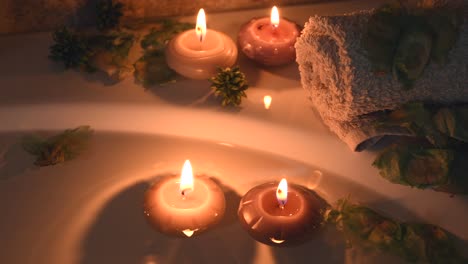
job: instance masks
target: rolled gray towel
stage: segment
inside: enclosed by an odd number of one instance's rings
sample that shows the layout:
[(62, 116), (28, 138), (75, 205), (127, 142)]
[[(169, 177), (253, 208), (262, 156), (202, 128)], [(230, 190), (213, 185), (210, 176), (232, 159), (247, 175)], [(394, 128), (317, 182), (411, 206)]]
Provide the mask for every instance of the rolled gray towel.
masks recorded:
[(410, 90), (406, 90), (399, 81), (390, 74), (380, 75), (375, 74), (371, 63), (361, 45), (360, 41), (366, 32), (367, 23), (373, 10), (338, 16), (314, 16), (309, 19), (295, 45), (302, 85), (308, 91), (312, 102), (320, 114), (323, 120), (351, 149), (359, 151), (374, 143), (383, 136), (395, 134), (407, 134), (399, 129), (376, 130), (367, 114), (383, 110), (394, 109), (405, 103), (417, 101), (447, 104), (463, 102), (468, 102), (468, 26), (465, 12), (464, 22), (455, 45), (451, 50), (448, 57), (448, 61), (444, 66), (432, 62), (425, 68), (423, 73)]

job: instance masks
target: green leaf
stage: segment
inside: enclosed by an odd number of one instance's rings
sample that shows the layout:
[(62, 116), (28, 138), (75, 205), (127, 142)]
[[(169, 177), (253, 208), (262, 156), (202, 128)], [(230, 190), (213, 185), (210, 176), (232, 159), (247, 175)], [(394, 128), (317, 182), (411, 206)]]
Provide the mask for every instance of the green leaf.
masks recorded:
[(432, 40), (431, 36), (427, 31), (427, 30), (421, 27), (413, 27), (413, 28), (404, 33), (401, 38), (394, 57), (393, 69), (394, 75), (403, 83), (405, 88), (411, 88), (412, 84), (420, 77), (429, 61), (431, 53)]
[(447, 107), (439, 109), (433, 118), (434, 126), (440, 131), (448, 136), (464, 142), (468, 142), (468, 106), (459, 106), (455, 107)]
[(177, 34), (187, 30), (195, 27), (195, 25), (190, 23), (184, 23), (171, 20), (164, 20), (160, 22), (158, 27), (152, 28), (150, 32), (145, 36), (143, 38), (140, 44), (143, 49), (148, 50), (159, 50), (164, 49), (168, 41), (174, 37)]
[(157, 84), (160, 85), (166, 84), (170, 82), (174, 82), (176, 77), (175, 72), (169, 68), (166, 62), (164, 53), (159, 51), (155, 51), (153, 52), (149, 52), (144, 56), (137, 61), (134, 66), (135, 70), (134, 74), (137, 81), (141, 83), (146, 87)]
[(406, 186), (406, 181), (403, 181), (402, 177), (404, 170), (406, 166), (406, 162), (409, 156), (407, 152), (403, 151), (404, 152), (399, 152), (397, 148), (392, 148), (385, 151), (380, 152), (377, 157), (373, 163), (373, 166), (377, 167), (381, 176), (391, 182), (396, 183), (405, 184)]
[(458, 10), (443, 9), (439, 8), (437, 10), (423, 9), (419, 8), (415, 9), (403, 8), (401, 5), (393, 6), (388, 5), (376, 10), (369, 19), (367, 23), (367, 28), (361, 39), (361, 46), (366, 52), (375, 72), (380, 73), (387, 73), (392, 72), (395, 77), (403, 84), (403, 89), (411, 89), (415, 81), (422, 75), (425, 68), (431, 59), (442, 65), (445, 62), (458, 37), (463, 19), (462, 11)]
[(24, 150), (36, 157), (35, 165), (40, 166), (46, 166), (58, 164), (75, 158), (86, 148), (92, 132), (91, 128), (88, 126), (81, 126), (74, 129), (66, 130), (60, 134), (54, 136), (47, 139), (41, 139), (36, 136), (28, 136), (23, 139), (22, 143)]
[(450, 170), (455, 153), (451, 150), (438, 149), (416, 148), (405, 146), (392, 146), (380, 152), (373, 164), (374, 166), (378, 168), (381, 176), (392, 182), (419, 188), (436, 187), (448, 184), (449, 180)]
[(121, 17), (123, 16), (123, 9), (124, 5), (122, 3), (111, 0), (99, 0), (96, 6), (97, 28), (100, 30), (107, 30), (116, 28), (119, 26)]
[(464, 150), (459, 150), (455, 151), (454, 159), (451, 164), (449, 179), (448, 178), (449, 182), (447, 184), (435, 187), (434, 186), (434, 190), (444, 192), (455, 194), (459, 193), (460, 194), (468, 194), (468, 177), (466, 177), (466, 173), (468, 170), (468, 152), (465, 148)]
[(370, 60), (376, 72), (390, 72), (392, 67), (393, 57), (397, 44), (398, 38), (400, 34), (401, 28), (399, 24), (400, 10), (390, 6), (386, 6), (376, 11), (370, 18), (367, 25), (367, 32), (362, 36), (361, 45), (367, 52)]
[(385, 250), (391, 250), (398, 247), (402, 236), (402, 229), (399, 223), (395, 221), (389, 219), (385, 219), (376, 224), (370, 233), (367, 239), (371, 243), (375, 245), (379, 248)]
[(134, 65), (135, 70), (134, 74), (137, 81), (141, 83), (146, 87), (157, 84), (160, 85), (176, 81), (176, 73), (171, 69), (168, 66), (165, 59), (164, 51), (167, 42), (177, 34), (190, 28), (194, 28), (195, 26), (189, 23), (183, 23), (171, 20), (162, 20), (156, 27), (152, 28), (148, 34), (144, 36), (140, 44), (145, 53)]
[(87, 36), (68, 29), (67, 27), (62, 27), (53, 32), (52, 36), (54, 43), (49, 49), (50, 53), (49, 58), (57, 62), (62, 62), (66, 68), (79, 68), (88, 71), (94, 71), (94, 67), (89, 63), (89, 58), (95, 54), (89, 44)]
[(110, 38), (107, 45), (107, 50), (108, 50), (115, 55), (114, 56), (118, 58), (123, 59), (127, 58), (129, 54), (129, 52), (135, 41), (135, 38), (133, 34), (131, 34), (123, 32), (112, 32), (114, 33), (110, 35)]
[(420, 262), (435, 263), (466, 263), (466, 260), (463, 259), (455, 248), (454, 243), (447, 232), (441, 228), (437, 226), (429, 224), (413, 223), (409, 224), (406, 224), (407, 235), (405, 241), (406, 245), (412, 245), (412, 247), (407, 250), (413, 254), (411, 261), (412, 260)]
[(422, 103), (408, 103), (399, 108), (384, 114), (380, 115), (375, 123), (376, 129), (385, 129), (388, 127), (393, 127), (398, 126), (407, 129), (413, 136), (425, 138), (434, 145), (438, 147), (444, 147), (448, 144), (446, 136), (441, 133), (435, 126), (433, 120), (433, 114), (431, 110)]
[(111, 31), (105, 34), (100, 34), (90, 37), (90, 44), (94, 51), (94, 55), (90, 63), (97, 69), (101, 70), (106, 73), (112, 78), (118, 80), (122, 79), (133, 72), (133, 65), (134, 61), (130, 61), (129, 58), (130, 49), (134, 46), (135, 40), (135, 35), (121, 31)]
[(403, 254), (405, 254), (408, 261), (415, 262), (417, 262), (421, 257), (422, 256), (426, 256), (427, 253), (426, 248), (426, 241), (420, 236), (416, 233), (411, 224), (407, 224), (406, 226), (405, 224), (405, 234), (404, 239), (402, 239), (403, 250)]
[(431, 58), (435, 61), (440, 64), (445, 64), (450, 51), (454, 46), (458, 37), (462, 19), (461, 20), (462, 15), (458, 12), (454, 12), (446, 9), (443, 9), (432, 12), (429, 17), (428, 22), (431, 26), (434, 33), (434, 39), (433, 46), (431, 54)]
[(422, 188), (430, 188), (440, 191), (452, 193), (468, 193), (468, 179), (465, 175), (468, 170), (468, 144), (468, 107), (464, 105), (457, 105), (449, 107), (440, 107), (433, 105), (425, 106), (419, 103), (405, 105), (398, 109), (382, 114), (377, 118), (376, 129), (394, 128), (396, 126), (407, 128), (412, 132), (412, 136), (429, 139), (423, 146), (393, 146), (382, 151), (378, 155), (373, 165), (378, 168), (381, 176), (392, 182)]
[(33, 155), (37, 156), (41, 154), (47, 146), (47, 142), (43, 139), (35, 135), (29, 135), (22, 138), (22, 146), (25, 151)]
[(408, 223), (402, 222), (386, 217), (367, 207), (350, 203), (347, 199), (342, 199), (338, 201), (337, 208), (330, 211), (327, 218), (328, 222), (336, 225), (338, 229), (342, 231), (346, 239), (351, 242), (369, 250), (380, 251), (397, 255), (407, 261), (419, 263), (466, 263), (455, 247), (453, 241), (448, 233), (441, 228), (433, 225), (421, 223)]

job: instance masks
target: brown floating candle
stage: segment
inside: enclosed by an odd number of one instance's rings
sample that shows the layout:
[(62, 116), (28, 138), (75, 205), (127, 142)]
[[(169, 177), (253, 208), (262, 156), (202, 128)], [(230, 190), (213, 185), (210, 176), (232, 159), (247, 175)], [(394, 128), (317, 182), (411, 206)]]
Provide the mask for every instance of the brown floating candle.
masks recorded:
[(258, 241), (269, 245), (278, 246), (285, 246), (297, 244), (305, 241), (319, 227), (322, 222), (322, 214), (323, 204), (311, 191), (301, 186), (292, 184), (288, 187), (286, 180), (284, 178), (278, 186), (276, 183), (268, 183), (257, 186), (250, 190), (241, 200), (238, 212), (239, 219), (242, 226), (252, 237)]

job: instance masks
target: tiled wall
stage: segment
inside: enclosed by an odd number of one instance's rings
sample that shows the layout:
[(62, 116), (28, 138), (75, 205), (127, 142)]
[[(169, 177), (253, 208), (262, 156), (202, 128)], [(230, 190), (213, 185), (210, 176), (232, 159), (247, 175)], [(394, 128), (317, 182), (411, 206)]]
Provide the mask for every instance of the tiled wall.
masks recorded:
[[(93, 23), (95, 6), (98, 0), (0, 0), (0, 34), (50, 30), (64, 24), (71, 25), (80, 25)], [(126, 16), (133, 17), (157, 17), (195, 14), (200, 7), (204, 7), (207, 12), (211, 12), (249, 8), (266, 7), (274, 5), (278, 6), (304, 3), (333, 1), (331, 0), (221, 0), (118, 0), (125, 4)]]

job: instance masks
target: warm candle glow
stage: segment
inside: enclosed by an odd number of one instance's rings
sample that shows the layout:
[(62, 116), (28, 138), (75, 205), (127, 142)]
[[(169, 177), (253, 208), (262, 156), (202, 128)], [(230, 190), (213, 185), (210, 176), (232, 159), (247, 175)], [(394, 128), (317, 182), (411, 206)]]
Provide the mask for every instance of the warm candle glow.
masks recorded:
[(205, 13), (203, 8), (201, 8), (198, 13), (197, 18), (196, 26), (195, 30), (197, 35), (197, 37), (202, 43), (205, 38), (207, 29), (206, 26), (206, 20)]
[(269, 109), (272, 101), (272, 97), (268, 95), (264, 96), (264, 105), (265, 109)]
[(277, 27), (278, 26), (280, 21), (279, 14), (278, 10), (276, 6), (273, 6), (271, 13), (271, 24), (275, 27)]
[(198, 230), (194, 230), (186, 229), (182, 231), (184, 235), (188, 236), (186, 237), (190, 237)]
[(183, 166), (180, 179), (180, 185), (179, 189), (182, 195), (184, 195), (191, 191), (193, 191), (194, 187), (194, 181), (191, 163), (190, 162), (189, 160), (186, 160)]
[(283, 178), (280, 182), (277, 189), (276, 194), (277, 199), (280, 206), (280, 207), (284, 207), (287, 201), (288, 191), (288, 186), (287, 182), (285, 178)]
[(280, 244), (284, 242), (285, 242), (285, 240), (281, 240), (273, 238), (270, 238), (271, 241), (276, 244)]

